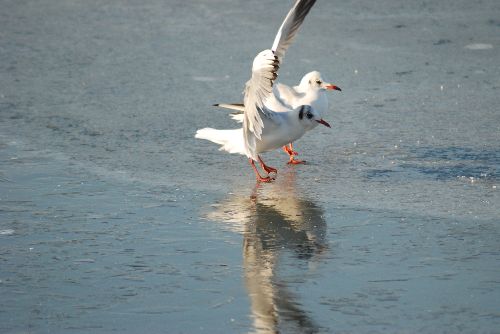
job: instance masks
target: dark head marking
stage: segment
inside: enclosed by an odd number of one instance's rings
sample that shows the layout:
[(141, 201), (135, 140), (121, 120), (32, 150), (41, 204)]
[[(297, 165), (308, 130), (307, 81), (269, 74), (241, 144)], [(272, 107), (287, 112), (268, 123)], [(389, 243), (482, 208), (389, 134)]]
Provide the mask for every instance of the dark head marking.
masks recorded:
[(301, 108), (299, 112), (299, 119), (302, 120), (304, 115), (304, 106), (301, 106)]

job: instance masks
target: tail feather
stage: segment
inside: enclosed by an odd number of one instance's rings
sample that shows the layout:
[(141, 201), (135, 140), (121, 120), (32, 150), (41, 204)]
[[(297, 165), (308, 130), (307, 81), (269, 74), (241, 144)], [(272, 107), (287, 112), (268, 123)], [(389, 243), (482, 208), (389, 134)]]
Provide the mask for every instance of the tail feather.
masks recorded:
[(226, 130), (219, 130), (211, 128), (198, 129), (195, 135), (195, 138), (208, 140), (220, 145), (221, 146), (219, 150), (223, 150), (232, 153), (236, 153), (246, 155), (242, 129)]
[(243, 103), (223, 103), (219, 104), (214, 104), (213, 106), (224, 108), (232, 110), (236, 110), (230, 114), (231, 118), (239, 123), (243, 123), (243, 120), (245, 107)]
[(214, 104), (213, 106), (234, 110), (242, 112), (245, 110), (244, 104), (242, 103), (222, 103), (218, 104)]
[(244, 115), (243, 113), (231, 113), (230, 116), (231, 118), (239, 123), (243, 123)]

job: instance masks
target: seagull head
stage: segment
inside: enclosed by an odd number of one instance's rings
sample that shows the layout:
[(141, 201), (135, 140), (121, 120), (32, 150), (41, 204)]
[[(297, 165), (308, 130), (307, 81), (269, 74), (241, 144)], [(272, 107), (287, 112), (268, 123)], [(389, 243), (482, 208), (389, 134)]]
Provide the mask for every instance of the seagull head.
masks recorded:
[(297, 108), (298, 114), (299, 123), (304, 127), (306, 131), (312, 130), (314, 128), (319, 124), (321, 124), (327, 127), (331, 128), (330, 124), (321, 118), (321, 116), (312, 106), (308, 105), (303, 105)]
[(299, 86), (303, 91), (311, 90), (315, 91), (334, 90), (342, 91), (339, 87), (333, 84), (324, 81), (319, 71), (313, 71), (306, 74), (302, 79)]

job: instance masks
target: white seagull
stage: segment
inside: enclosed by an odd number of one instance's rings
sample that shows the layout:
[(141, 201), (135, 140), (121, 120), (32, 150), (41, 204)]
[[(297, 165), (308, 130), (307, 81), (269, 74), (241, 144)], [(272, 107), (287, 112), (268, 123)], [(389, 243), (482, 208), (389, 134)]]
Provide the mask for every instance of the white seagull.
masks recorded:
[[(296, 108), (302, 105), (311, 105), (321, 116), (328, 112), (328, 99), (326, 95), (326, 91), (331, 90), (336, 90), (341, 91), (340, 87), (324, 81), (319, 71), (312, 71), (303, 76), (299, 84), (293, 87), (280, 83), (276, 82), (273, 87), (273, 92), (276, 98), (283, 104), (291, 108)], [(241, 103), (222, 103), (213, 105), (238, 111), (231, 114), (231, 118), (241, 123), (243, 122), (244, 105)], [(305, 161), (295, 159), (295, 155), (299, 154), (294, 150), (291, 142), (287, 145), (283, 146), (283, 150), (289, 155), (289, 159), (288, 164), (296, 164), (305, 163)]]
[(277, 149), (300, 138), (308, 131), (320, 124), (330, 127), (328, 123), (321, 118), (321, 114), (311, 105), (301, 105), (294, 108), (279, 100), (273, 92), (273, 84), (277, 77), (277, 71), (285, 52), (291, 43), (306, 16), (316, 0), (297, 0), (286, 16), (275, 38), (272, 48), (261, 52), (254, 59), (252, 69), (252, 75), (245, 87), (244, 98), (243, 125), (241, 129), (227, 130), (220, 130), (209, 128), (199, 129), (194, 137), (208, 140), (222, 145), (220, 149), (232, 153), (238, 153), (247, 156), (251, 165), (255, 172), (258, 181), (269, 182), (273, 179), (269, 175), (262, 178), (255, 165), (257, 160), (266, 173), (277, 173), (276, 169), (265, 165), (259, 154), (265, 152)]

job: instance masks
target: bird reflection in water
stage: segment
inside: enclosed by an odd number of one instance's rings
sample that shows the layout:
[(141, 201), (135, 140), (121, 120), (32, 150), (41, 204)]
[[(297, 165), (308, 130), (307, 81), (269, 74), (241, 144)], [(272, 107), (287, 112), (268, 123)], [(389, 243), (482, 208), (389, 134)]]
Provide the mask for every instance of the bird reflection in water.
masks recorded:
[(327, 249), (326, 228), (322, 208), (304, 196), (297, 188), (295, 180), (295, 170), (291, 168), (283, 172), (275, 183), (262, 185), (258, 182), (251, 196), (233, 194), (225, 201), (214, 206), (215, 210), (208, 215), (210, 219), (227, 223), (230, 228), (244, 234), (243, 259), (245, 283), (251, 303), (251, 309), (255, 333), (274, 333), (283, 332), (312, 333), (317, 332), (321, 329), (312, 319), (309, 313), (303, 309), (298, 296), (290, 291), (289, 285), (286, 281), (287, 268), (292, 269), (294, 277), (306, 277), (308, 272), (312, 272)]

